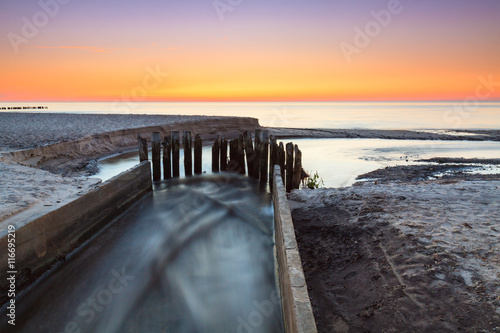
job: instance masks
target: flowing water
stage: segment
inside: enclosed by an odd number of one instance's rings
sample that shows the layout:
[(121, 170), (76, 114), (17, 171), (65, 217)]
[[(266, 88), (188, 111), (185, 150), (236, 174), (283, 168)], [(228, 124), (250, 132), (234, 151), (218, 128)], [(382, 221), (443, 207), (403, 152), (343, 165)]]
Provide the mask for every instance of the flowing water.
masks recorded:
[[(326, 187), (337, 187), (350, 186), (355, 182), (358, 175), (389, 166), (419, 164), (415, 160), (436, 157), (492, 158), (500, 158), (500, 142), (485, 141), (481, 142), (471, 141), (436, 141), (414, 140), (362, 139), (288, 139), (283, 142), (292, 142), (298, 145), (302, 152), (302, 163), (305, 170), (312, 174), (317, 172), (323, 180)], [(132, 167), (138, 163), (138, 154), (136, 150), (128, 153), (100, 160), (101, 170), (95, 176), (105, 180), (110, 178)], [(211, 147), (203, 147), (203, 172), (211, 173)], [(499, 167), (488, 166), (486, 170), (476, 170), (472, 172), (489, 173), (500, 173)], [(183, 152), (181, 148), (181, 164), (183, 160)], [(181, 166), (181, 173), (185, 172)]]
[[(273, 249), (273, 216), (269, 194), (250, 179), (227, 175), (192, 177), (158, 184), (153, 193), (147, 196), (69, 258), (67, 262), (18, 299), (16, 332), (283, 332), (282, 316), (277, 295)], [(41, 103), (49, 107), (45, 112), (167, 114), (245, 116), (257, 117), (263, 126), (306, 128), (438, 129), (500, 129), (500, 103), (482, 103), (473, 109), (460, 107), (458, 103), (59, 103)], [(311, 173), (317, 171), (329, 187), (347, 186), (353, 183), (357, 175), (386, 166), (412, 164), (419, 158), (442, 157), (473, 157), (498, 158), (499, 142), (412, 141), (369, 139), (289, 139), (301, 147), (304, 168)], [(137, 164), (138, 156), (136, 151), (101, 160), (101, 171), (96, 176), (105, 180)], [(203, 171), (210, 174), (211, 164), (211, 149), (203, 147)], [(0, 332), (9, 332), (13, 327), (0, 327)], [(8, 103), (13, 106), (27, 103)]]
[(282, 317), (275, 275), (275, 264), (273, 250), (273, 213), (269, 191), (250, 178), (227, 174), (216, 176), (208, 175), (156, 184), (154, 190), (81, 248), (53, 273), (16, 300), (17, 316), (15, 330), (10, 327), (0, 327), (1, 332), (157, 332), (283, 332)]

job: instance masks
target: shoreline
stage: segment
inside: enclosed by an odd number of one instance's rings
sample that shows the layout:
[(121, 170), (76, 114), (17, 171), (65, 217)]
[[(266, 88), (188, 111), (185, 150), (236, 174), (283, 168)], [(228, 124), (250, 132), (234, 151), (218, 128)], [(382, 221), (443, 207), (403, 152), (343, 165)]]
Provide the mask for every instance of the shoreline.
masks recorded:
[(470, 141), (500, 141), (500, 130), (449, 130), (445, 129), (439, 130), (389, 130), (367, 129), (318, 129), (313, 128), (309, 129), (305, 128), (282, 128), (268, 127), (270, 134), (282, 139), (287, 138), (352, 138), (408, 140), (417, 140)]
[(90, 191), (99, 181), (94, 178), (90, 178), (97, 159), (136, 148), (138, 133), (149, 139), (152, 131), (159, 131), (164, 135), (173, 130), (190, 130), (201, 133), (205, 145), (219, 134), (228, 137), (239, 134), (243, 131), (258, 128), (266, 129), (279, 139), (290, 137), (299, 138), (373, 138), (403, 140), (458, 140), (462, 139), (470, 141), (487, 140), (500, 140), (500, 130), (463, 131), (463, 133), (476, 133), (477, 135), (454, 135), (426, 132), (383, 130), (307, 129), (273, 128), (261, 127), (255, 118), (165, 115), (90, 114), (10, 112), (0, 112), (0, 166), (3, 170), (0, 182), (0, 223), (18, 212), (28, 216), (28, 211), (46, 212), (60, 203), (59, 197), (72, 198), (76, 195)]
[[(421, 161), (424, 165), (399, 166), (376, 170), (358, 177), (373, 178), (345, 188), (293, 191), (288, 197), (291, 207), (309, 289), (319, 331), (388, 327), (392, 325), (400, 332), (410, 322), (416, 330), (430, 328), (440, 330), (460, 323), (479, 329), (485, 327), (473, 322), (477, 317), (500, 326), (500, 300), (489, 297), (500, 293), (500, 286), (492, 276), (500, 277), (500, 254), (483, 247), (498, 248), (499, 227), (498, 190), (500, 186), (500, 175), (478, 175), (471, 178), (459, 170), (470, 166), (499, 165), (500, 159), (436, 158)], [(443, 140), (500, 141), (500, 130), (461, 131), (457, 134), (394, 130), (295, 129), (261, 127), (255, 118), (189, 116), (53, 114), (0, 113), (0, 231), (10, 224), (23, 224), (62, 206), (100, 186), (101, 180), (83, 175), (88, 164), (99, 158), (135, 148), (138, 134), (149, 138), (152, 131), (159, 131), (164, 135), (173, 130), (191, 130), (201, 134), (205, 144), (222, 134), (228, 138), (244, 130), (265, 129), (278, 138), (368, 138), (402, 140)], [(428, 302), (437, 309), (444, 307), (466, 308), (472, 312), (462, 321), (441, 311), (435, 315), (419, 306)], [(461, 242), (484, 245), (475, 251), (465, 251), (453, 238), (459, 236)], [(360, 285), (364, 286), (364, 298), (353, 304), (344, 301), (354, 299)], [(436, 180), (424, 178), (449, 170), (456, 173)], [(327, 238), (329, 229), (335, 229), (334, 235), (349, 235), (334, 242)], [(441, 296), (446, 298), (455, 297), (451, 305), (440, 301)], [(339, 244), (343, 244), (347, 252), (338, 254)], [(346, 286), (343, 291), (331, 289), (340, 284)], [(391, 318), (399, 310), (400, 317), (392, 323)], [(367, 236), (381, 235), (375, 242)], [(322, 254), (312, 249), (325, 247)], [(319, 266), (328, 276), (316, 272)], [(436, 215), (440, 226), (433, 227)], [(332, 267), (332, 260), (342, 261)], [(440, 326), (443, 318), (448, 326)], [(334, 271), (340, 266), (344, 272)], [(358, 244), (368, 244), (365, 249)]]
[(101, 179), (88, 177), (88, 168), (92, 168), (98, 158), (118, 153), (137, 146), (137, 134), (150, 138), (152, 132), (157, 131), (164, 135), (173, 130), (181, 131), (188, 130), (201, 134), (205, 142), (221, 134), (232, 136), (247, 130), (253, 130), (260, 127), (256, 118), (192, 116), (114, 115), (7, 113), (1, 112), (0, 117), (0, 181), (0, 231), (10, 224), (23, 223), (53, 210), (92, 190), (101, 183)]
[(180, 124), (186, 122), (200, 123), (209, 120), (219, 120), (230, 123), (243, 119), (253, 119), (258, 127), (268, 130), (270, 134), (280, 139), (291, 138), (355, 138), (409, 140), (454, 140), (477, 141), (500, 141), (500, 130), (485, 129), (479, 130), (434, 130), (348, 129), (288, 128), (265, 127), (258, 125), (257, 118), (243, 117), (215, 116), (154, 115), (126, 114), (94, 114), (60, 113), (8, 112), (0, 112), (0, 154), (15, 151), (38, 148), (43, 146), (82, 139), (89, 136), (103, 134), (111, 132), (174, 124)]

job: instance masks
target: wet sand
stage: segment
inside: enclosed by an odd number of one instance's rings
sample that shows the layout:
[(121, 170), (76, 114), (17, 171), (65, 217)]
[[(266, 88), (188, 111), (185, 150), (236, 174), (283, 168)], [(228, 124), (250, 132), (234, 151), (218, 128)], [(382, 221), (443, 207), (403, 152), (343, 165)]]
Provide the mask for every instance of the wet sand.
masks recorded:
[(414, 181), (410, 184), (397, 184), (389, 181), (384, 184), (364, 183), (349, 188), (294, 191), (289, 197), (300, 252), (315, 316), (319, 332), (491, 332), (500, 331), (500, 181), (469, 181), (447, 179), (436, 181)]
[(478, 141), (500, 141), (500, 130), (430, 130), (426, 131), (412, 130), (384, 130), (362, 129), (312, 129), (280, 128), (268, 128), (270, 134), (280, 138), (370, 138), (406, 140), (455, 140)]

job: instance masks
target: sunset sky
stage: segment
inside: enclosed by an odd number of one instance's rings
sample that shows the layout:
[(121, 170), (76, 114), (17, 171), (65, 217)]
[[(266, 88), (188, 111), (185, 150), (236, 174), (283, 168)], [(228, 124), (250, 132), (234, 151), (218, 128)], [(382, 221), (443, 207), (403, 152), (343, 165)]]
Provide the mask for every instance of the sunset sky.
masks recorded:
[(500, 0), (404, 0), (400, 1), (316, 0), (148, 0), (144, 1), (112, 0), (42, 0), (38, 1), (0, 0), (0, 101), (110, 101), (127, 98), (143, 101), (397, 101), (463, 100), (480, 92), (481, 100), (500, 101)]

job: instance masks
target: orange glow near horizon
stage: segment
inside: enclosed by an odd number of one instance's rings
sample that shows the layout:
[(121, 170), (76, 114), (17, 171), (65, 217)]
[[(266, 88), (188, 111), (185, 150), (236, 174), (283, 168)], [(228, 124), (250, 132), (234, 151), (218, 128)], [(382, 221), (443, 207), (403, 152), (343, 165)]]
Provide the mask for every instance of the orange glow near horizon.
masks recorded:
[[(136, 97), (137, 101), (235, 102), (244, 101), (438, 101), (464, 100), (475, 95), (477, 87), (482, 84), (478, 77), (492, 77), (493, 84), (485, 90), (481, 102), (500, 100), (500, 46), (496, 41), (500, 24), (492, 10), (482, 7), (473, 15), (469, 12), (471, 3), (447, 0), (430, 15), (426, 4), (405, 3), (405, 9), (394, 20), (348, 61), (339, 46), (343, 42), (354, 44), (354, 26), (362, 26), (372, 18), (366, 13), (385, 8), (386, 2), (358, 5), (347, 3), (343, 4), (320, 0), (317, 5), (305, 4), (269, 4), (261, 1), (236, 8), (225, 21), (220, 21), (213, 7), (190, 4), (163, 4), (164, 8), (128, 7), (121, 13), (137, 12), (137, 16), (118, 16), (109, 20), (103, 14), (92, 20), (87, 19), (100, 11), (113, 13), (121, 6), (133, 6), (114, 1), (103, 8), (96, 0), (93, 5), (73, 4), (60, 8), (61, 12), (37, 35), (20, 45), (17, 54), (6, 37), (0, 43), (0, 53), (2, 72), (0, 83), (0, 101), (113, 101)], [(19, 4), (4, 5), (11, 13), (0, 31), (5, 37), (11, 32), (20, 33), (22, 16), (40, 9), (36, 5), (28, 10)], [(444, 21), (440, 15), (445, 12), (449, 15)], [(491, 8), (499, 7), (498, 3), (491, 2)], [(159, 71), (162, 75), (154, 77), (153, 71)], [(90, 14), (83, 17), (80, 11), (86, 11)], [(280, 16), (285, 8), (288, 16)], [(262, 16), (263, 8), (270, 13)]]

